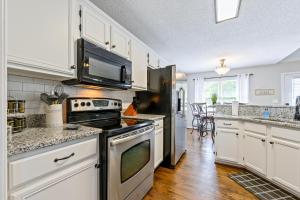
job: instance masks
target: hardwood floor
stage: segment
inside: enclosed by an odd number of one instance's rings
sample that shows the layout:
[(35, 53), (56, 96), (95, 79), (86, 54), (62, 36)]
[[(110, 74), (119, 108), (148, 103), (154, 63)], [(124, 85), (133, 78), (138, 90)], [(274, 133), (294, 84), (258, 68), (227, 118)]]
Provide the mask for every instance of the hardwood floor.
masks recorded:
[(240, 200), (257, 199), (254, 196), (236, 183), (228, 178), (228, 174), (241, 171), (241, 169), (231, 167), (217, 164), (214, 163), (214, 158), (211, 138), (207, 136), (201, 140), (198, 140), (198, 136), (194, 133), (192, 137), (188, 130), (187, 152), (178, 164), (176, 169), (169, 169), (161, 167), (156, 170), (155, 175), (154, 187), (152, 189), (144, 199), (145, 200)]

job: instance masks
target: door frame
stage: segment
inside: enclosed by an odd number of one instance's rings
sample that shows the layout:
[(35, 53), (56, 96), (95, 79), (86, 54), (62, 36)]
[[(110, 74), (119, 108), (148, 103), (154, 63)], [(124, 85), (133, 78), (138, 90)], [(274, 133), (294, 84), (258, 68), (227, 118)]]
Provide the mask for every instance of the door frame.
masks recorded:
[(7, 200), (7, 138), (6, 117), (7, 111), (6, 113), (7, 95), (7, 60), (6, 55), (7, 49), (6, 30), (6, 22), (7, 0), (0, 0), (0, 108), (1, 106), (0, 113), (0, 178), (0, 199)]

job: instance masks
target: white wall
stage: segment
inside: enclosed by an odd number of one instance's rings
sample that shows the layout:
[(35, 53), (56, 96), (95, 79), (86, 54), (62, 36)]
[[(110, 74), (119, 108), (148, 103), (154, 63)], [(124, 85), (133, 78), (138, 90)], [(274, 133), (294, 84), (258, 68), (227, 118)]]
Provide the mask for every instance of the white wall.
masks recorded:
[(298, 49), (289, 55), (285, 58), (280, 61), (280, 63), (285, 63), (289, 62), (300, 61), (300, 48), (298, 48)]
[(7, 173), (6, 169), (7, 163), (7, 149), (6, 151), (7, 146), (6, 141), (7, 141), (6, 132), (6, 104), (7, 100), (6, 95), (7, 91), (6, 87), (6, 83), (7, 79), (6, 78), (7, 74), (6, 69), (6, 31), (5, 33), (6, 27), (6, 0), (0, 0), (0, 198), (1, 200), (5, 200), (7, 195)]
[[(300, 72), (300, 61), (294, 61), (296, 62), (281, 63), (272, 65), (256, 66), (244, 68), (237, 69), (233, 69), (226, 75), (233, 75), (243, 73), (251, 73), (255, 74), (250, 78), (250, 95), (249, 104), (262, 105), (268, 105), (273, 104), (273, 102), (277, 100), (279, 104), (283, 104), (286, 102), (281, 102), (281, 73), (288, 72)], [(218, 75), (214, 72), (202, 72), (204, 73), (188, 74), (188, 101), (193, 103), (194, 97), (194, 91), (195, 91), (193, 82), (193, 78), (201, 76), (208, 77), (214, 77)], [(275, 96), (255, 96), (255, 89), (275, 89)], [(191, 126), (191, 115), (189, 114), (188, 118), (188, 122)]]

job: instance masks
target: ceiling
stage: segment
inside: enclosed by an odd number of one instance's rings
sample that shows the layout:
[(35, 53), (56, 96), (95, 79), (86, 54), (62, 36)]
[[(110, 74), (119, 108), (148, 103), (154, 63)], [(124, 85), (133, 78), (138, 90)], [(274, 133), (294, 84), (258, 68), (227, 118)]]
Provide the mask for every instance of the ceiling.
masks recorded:
[(173, 64), (176, 64), (180, 71), (189, 73), (213, 70), (219, 63), (219, 59), (226, 58), (226, 63), (229, 67), (234, 68), (247, 67), (256, 65), (273, 64), (278, 62), (293, 52), (300, 47), (300, 0), (242, 0), (240, 10), (239, 17), (235, 19), (216, 24), (214, 13), (214, 0), (190, 0), (186, 1), (172, 0), (91, 0), (100, 8), (151, 47), (163, 57)]

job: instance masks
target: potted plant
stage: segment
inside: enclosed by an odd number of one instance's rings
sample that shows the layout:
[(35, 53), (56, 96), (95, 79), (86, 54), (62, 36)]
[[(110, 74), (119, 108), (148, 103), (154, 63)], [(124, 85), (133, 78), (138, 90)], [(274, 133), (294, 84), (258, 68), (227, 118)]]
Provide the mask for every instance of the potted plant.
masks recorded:
[(212, 104), (214, 105), (218, 102), (217, 101), (218, 98), (216, 93), (213, 93), (211, 97)]

